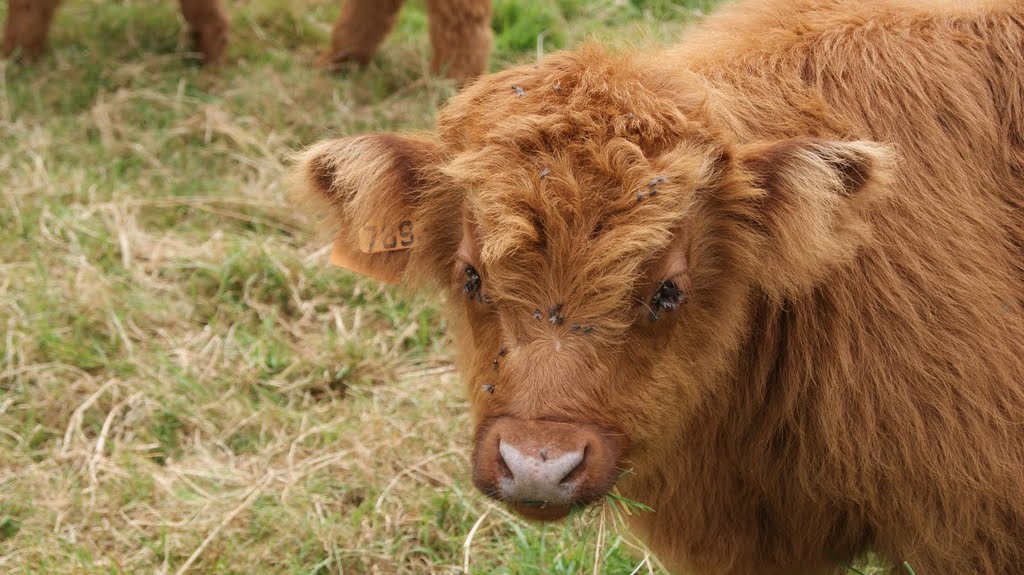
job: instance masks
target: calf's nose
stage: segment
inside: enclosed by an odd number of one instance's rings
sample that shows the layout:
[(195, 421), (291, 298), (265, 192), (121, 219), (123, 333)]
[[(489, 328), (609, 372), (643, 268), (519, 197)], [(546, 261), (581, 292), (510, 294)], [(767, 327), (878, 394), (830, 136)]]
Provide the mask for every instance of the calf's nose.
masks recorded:
[(584, 463), (585, 451), (582, 447), (572, 451), (557, 453), (551, 453), (546, 449), (531, 451), (521, 450), (510, 442), (499, 440), (499, 456), (509, 472), (510, 477), (506, 476), (501, 479), (500, 490), (505, 497), (512, 500), (560, 503), (568, 502), (572, 497), (573, 487), (566, 484), (568, 477)]
[(610, 490), (619, 475), (618, 461), (626, 446), (625, 435), (588, 424), (516, 418), (506, 416), (489, 420), (478, 429), (472, 460), (474, 484), (487, 495), (509, 504), (510, 508), (529, 519), (551, 520), (563, 517), (572, 509), (599, 500)]

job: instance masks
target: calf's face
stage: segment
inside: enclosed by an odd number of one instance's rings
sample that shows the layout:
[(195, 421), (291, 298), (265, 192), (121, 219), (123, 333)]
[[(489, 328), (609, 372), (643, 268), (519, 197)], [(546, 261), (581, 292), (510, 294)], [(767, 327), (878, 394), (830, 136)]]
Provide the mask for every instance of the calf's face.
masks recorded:
[(383, 134), (345, 138), (317, 144), (298, 157), (296, 190), (317, 201), (334, 234), (333, 263), (385, 281), (440, 289), (445, 298), (459, 367), (468, 388), (474, 424), (473, 479), (478, 488), (529, 518), (554, 519), (604, 496), (623, 475), (642, 476), (684, 458), (686, 429), (701, 422), (722, 394), (743, 393), (732, 380), (753, 297), (781, 298), (818, 281), (851, 257), (870, 232), (863, 216), (888, 171), (890, 153), (879, 144), (800, 138), (758, 143), (740, 143), (708, 106), (709, 96), (653, 62), (586, 49), (486, 77), (459, 94), (441, 113), (437, 137)]

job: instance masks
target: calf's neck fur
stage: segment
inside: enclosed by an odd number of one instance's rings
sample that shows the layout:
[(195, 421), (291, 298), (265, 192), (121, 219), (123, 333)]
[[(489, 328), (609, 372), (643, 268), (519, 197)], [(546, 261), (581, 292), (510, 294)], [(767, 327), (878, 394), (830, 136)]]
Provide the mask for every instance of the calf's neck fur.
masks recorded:
[[(837, 564), (874, 550), (895, 570), (905, 560), (920, 574), (964, 573), (1009, 575), (1024, 566), (1024, 2), (772, 0), (740, 3), (711, 18), (672, 50), (617, 53), (590, 46), (484, 77), (457, 95), (440, 114), (437, 136), (366, 135), (317, 144), (300, 156), (296, 170), (299, 195), (325, 203), (321, 213), (333, 224), (337, 259), (378, 277), (442, 290), (478, 430), (500, 417), (582, 423), (601, 429), (625, 446), (619, 489), (655, 510), (635, 517), (634, 527), (668, 565), (685, 573), (782, 575), (843, 572)], [(368, 255), (358, 251), (358, 229), (369, 221), (390, 227), (397, 220), (413, 221), (417, 240), (410, 250)], [(686, 295), (679, 308), (651, 314), (652, 296), (669, 279)], [(467, 266), (480, 278), (467, 285)]]

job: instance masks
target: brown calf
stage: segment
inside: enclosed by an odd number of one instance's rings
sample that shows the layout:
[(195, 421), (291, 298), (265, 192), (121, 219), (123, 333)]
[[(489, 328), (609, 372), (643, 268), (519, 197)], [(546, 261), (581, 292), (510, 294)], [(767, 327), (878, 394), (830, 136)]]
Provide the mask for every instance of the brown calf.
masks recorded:
[[(461, 84), (485, 72), (491, 44), (491, 0), (427, 0), (430, 34), (433, 46), (432, 72), (443, 72)], [(348, 62), (367, 63), (392, 27), (403, 0), (346, 0), (333, 30), (331, 48), (320, 57), (319, 62), (333, 68)], [(7, 56), (17, 51), (29, 58), (37, 58), (44, 49), (50, 24), (60, 0), (8, 0), (9, 7), (2, 52)], [(221, 0), (179, 0), (182, 12), (190, 27), (196, 47), (208, 63), (222, 58), (227, 42), (228, 20)]]
[(686, 573), (783, 575), (844, 572), (838, 565), (874, 549), (894, 571), (905, 560), (920, 574), (1017, 574), (1024, 563), (1024, 3), (1007, 0), (966, 3), (941, 0), (750, 0), (712, 18), (680, 47), (660, 52), (615, 54), (592, 46), (482, 78), (452, 100), (440, 114), (437, 139), (389, 134), (359, 136), (320, 143), (300, 156), (297, 187), (335, 226), (333, 262), (379, 278), (442, 289), (475, 420), (474, 481), (481, 490), (530, 518), (553, 519), (603, 496), (612, 485), (655, 509), (636, 518), (634, 527), (669, 565)]

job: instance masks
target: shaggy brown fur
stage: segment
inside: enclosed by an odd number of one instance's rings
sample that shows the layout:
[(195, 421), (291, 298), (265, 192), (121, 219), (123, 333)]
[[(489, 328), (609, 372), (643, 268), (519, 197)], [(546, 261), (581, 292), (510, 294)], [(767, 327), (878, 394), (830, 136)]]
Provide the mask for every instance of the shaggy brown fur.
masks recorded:
[[(443, 72), (461, 84), (483, 73), (486, 69), (491, 43), (491, 0), (428, 0), (430, 34), (433, 47), (432, 71), (436, 74)], [(320, 56), (320, 63), (333, 68), (347, 62), (368, 63), (392, 27), (403, 0), (346, 0), (334, 26), (331, 48)], [(4, 37), (3, 49), (5, 56), (17, 52), (30, 59), (38, 58), (44, 49), (51, 20), (60, 0), (8, 0), (9, 8)], [(214, 62), (222, 58), (227, 42), (228, 21), (221, 0), (180, 0), (182, 12), (189, 24), (195, 45), (206, 62)]]
[[(679, 48), (651, 54), (612, 54), (592, 46), (485, 77), (456, 97), (440, 115), (438, 139), (373, 134), (319, 144), (299, 158), (299, 191), (327, 201), (337, 230), (334, 261), (382, 278), (443, 287), (478, 430), (509, 418), (579, 423), (624, 439), (622, 493), (651, 505), (656, 512), (636, 518), (635, 527), (671, 567), (692, 573), (781, 575), (842, 572), (836, 565), (874, 549), (892, 565), (907, 560), (919, 574), (1017, 574), (1024, 563), (1024, 2), (751, 0), (712, 18)], [(401, 221), (412, 222), (416, 240), (408, 250), (365, 255), (358, 249), (358, 229), (370, 223), (391, 230)], [(662, 308), (657, 292), (668, 279), (686, 295), (678, 309)]]

